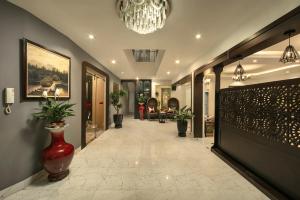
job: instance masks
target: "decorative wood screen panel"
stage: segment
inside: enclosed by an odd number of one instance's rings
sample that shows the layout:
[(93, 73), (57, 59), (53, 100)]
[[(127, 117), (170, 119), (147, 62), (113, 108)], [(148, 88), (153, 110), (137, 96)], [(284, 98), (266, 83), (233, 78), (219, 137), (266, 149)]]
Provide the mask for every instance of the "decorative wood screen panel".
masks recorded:
[(228, 123), (235, 128), (242, 130), (240, 134), (247, 134), (256, 135), (260, 137), (263, 137), (270, 142), (276, 142), (296, 148), (300, 148), (300, 79), (291, 79), (293, 80), (288, 80), (252, 85), (244, 87), (232, 88), (221, 90), (221, 116), (222, 122)]

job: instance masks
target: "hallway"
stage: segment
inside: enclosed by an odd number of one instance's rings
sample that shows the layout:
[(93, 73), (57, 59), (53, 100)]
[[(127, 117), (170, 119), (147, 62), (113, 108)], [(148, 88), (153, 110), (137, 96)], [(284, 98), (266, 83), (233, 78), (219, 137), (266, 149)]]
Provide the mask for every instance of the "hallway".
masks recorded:
[[(210, 146), (211, 140), (203, 139), (194, 139), (190, 137), (182, 138), (177, 137), (176, 123), (172, 122), (161, 124), (155, 121), (141, 121), (126, 118), (122, 129), (110, 129), (104, 133), (98, 138), (91, 143), (83, 150), (76, 154), (72, 163), (70, 176), (60, 182), (50, 183), (44, 178), (34, 183), (25, 189), (5, 199), (8, 200), (21, 200), (38, 199), (42, 200), (55, 199), (116, 200), (177, 200), (181, 199), (192, 200), (207, 199), (250, 200), (269, 199), (210, 151)], [(73, 134), (69, 132), (65, 134)]]

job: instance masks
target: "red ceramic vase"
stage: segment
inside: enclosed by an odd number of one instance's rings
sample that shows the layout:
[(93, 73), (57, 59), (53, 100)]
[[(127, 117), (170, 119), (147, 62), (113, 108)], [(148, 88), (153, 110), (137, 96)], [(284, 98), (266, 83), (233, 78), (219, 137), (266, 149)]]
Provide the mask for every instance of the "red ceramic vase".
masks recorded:
[(145, 110), (144, 104), (139, 104), (139, 108), (140, 120), (144, 120), (144, 108)]
[(74, 155), (74, 146), (71, 144), (65, 142), (64, 137), (64, 128), (59, 128), (55, 129), (53, 128), (49, 128), (51, 135), (52, 139), (51, 143), (48, 147), (43, 150), (42, 157), (42, 161), (44, 169), (49, 173), (48, 178), (49, 181), (58, 181), (63, 179), (68, 176), (69, 172), (69, 166), (71, 162)]

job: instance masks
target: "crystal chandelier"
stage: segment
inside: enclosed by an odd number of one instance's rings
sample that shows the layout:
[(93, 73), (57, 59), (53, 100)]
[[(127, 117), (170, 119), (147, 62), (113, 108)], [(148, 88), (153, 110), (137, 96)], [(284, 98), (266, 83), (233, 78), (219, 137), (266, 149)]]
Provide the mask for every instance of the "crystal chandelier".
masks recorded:
[(159, 29), (163, 28), (165, 24), (167, 17), (170, 12), (170, 4), (168, 0), (117, 0), (117, 10), (119, 14), (120, 19), (124, 22), (126, 27), (140, 34), (146, 34), (154, 32)]
[(241, 64), (240, 65), (240, 60), (239, 63), (234, 72), (234, 76), (231, 78), (235, 81), (244, 81), (248, 79), (250, 77), (247, 75), (245, 75), (245, 71)]
[(289, 44), (286, 48), (283, 54), (280, 59), (280, 62), (287, 63), (293, 63), (300, 59), (300, 57), (296, 49), (291, 45), (290, 46), (290, 42), (291, 34), (295, 32), (295, 30), (290, 30), (288, 31), (283, 34), (288, 35), (289, 39)]

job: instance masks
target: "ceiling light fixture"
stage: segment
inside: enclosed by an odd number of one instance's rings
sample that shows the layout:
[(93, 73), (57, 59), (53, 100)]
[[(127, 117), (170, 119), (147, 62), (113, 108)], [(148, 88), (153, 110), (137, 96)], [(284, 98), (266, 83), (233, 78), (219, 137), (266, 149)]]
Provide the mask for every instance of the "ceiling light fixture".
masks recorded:
[(111, 62), (112, 64), (116, 64), (116, 60), (112, 60)]
[(136, 77), (136, 80), (139, 80), (139, 77)]
[(91, 38), (91, 40), (95, 39), (95, 36), (93, 34), (89, 34), (88, 36), (90, 40)]
[(170, 75), (171, 72), (169, 71), (167, 71), (167, 75)]
[(140, 34), (146, 34), (154, 32), (164, 27), (167, 17), (170, 12), (170, 4), (168, 0), (117, 0), (117, 11), (121, 20), (125, 23), (125, 26), (129, 29), (134, 31)]
[(257, 63), (257, 60), (255, 59), (254, 58), (253, 63)]
[(180, 63), (180, 60), (176, 60), (175, 63), (178, 64)]
[(201, 34), (196, 34), (195, 38), (198, 39), (202, 38), (201, 37)]
[(244, 81), (248, 79), (250, 77), (247, 75), (245, 75), (245, 71), (241, 64), (240, 63), (240, 59), (239, 62), (234, 72), (234, 76), (231, 78), (235, 81)]
[(292, 34), (295, 33), (295, 30), (290, 30), (283, 33), (286, 35), (288, 35), (289, 44), (286, 48), (280, 59), (280, 62), (285, 63), (293, 63), (300, 59), (300, 57), (296, 49), (291, 45), (290, 44), (290, 39)]

